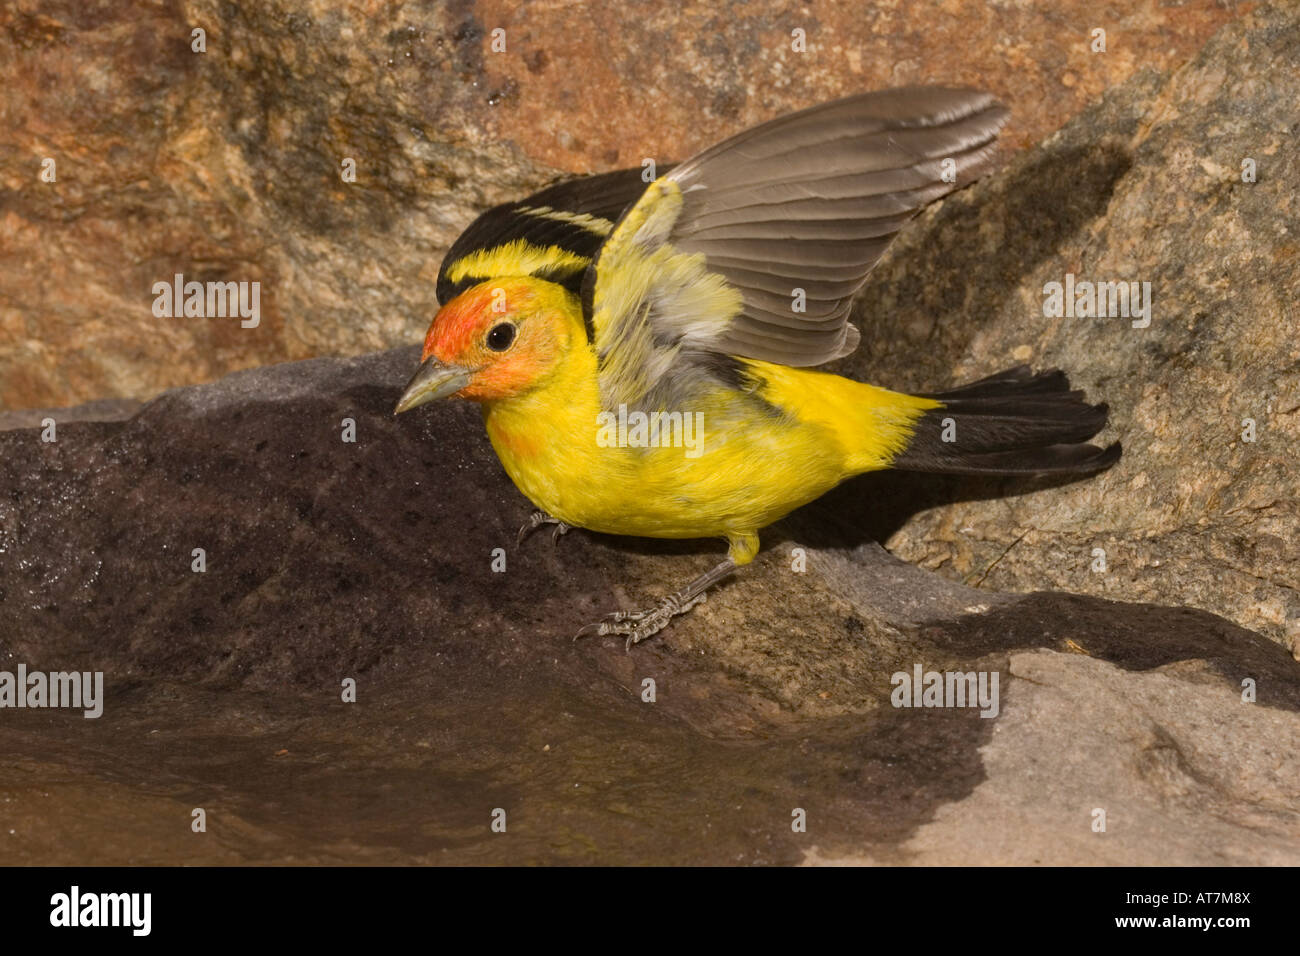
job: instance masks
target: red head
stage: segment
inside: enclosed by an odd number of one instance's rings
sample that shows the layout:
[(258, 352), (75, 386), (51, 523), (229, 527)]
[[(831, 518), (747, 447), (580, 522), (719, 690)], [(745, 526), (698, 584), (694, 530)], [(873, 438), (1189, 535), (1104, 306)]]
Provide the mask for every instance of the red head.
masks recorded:
[(571, 344), (572, 323), (569, 317), (577, 306), (571, 293), (552, 283), (530, 278), (497, 279), (473, 286), (443, 306), (435, 317), (425, 338), (421, 366), (397, 406), (398, 413), (437, 398), (453, 395), (481, 402), (511, 397), (536, 386), (560, 363)]

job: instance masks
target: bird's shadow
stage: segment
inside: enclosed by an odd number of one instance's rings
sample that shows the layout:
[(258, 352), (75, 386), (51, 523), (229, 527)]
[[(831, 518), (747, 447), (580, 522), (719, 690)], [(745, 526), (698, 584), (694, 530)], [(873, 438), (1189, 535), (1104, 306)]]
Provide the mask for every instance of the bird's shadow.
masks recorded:
[[(883, 545), (913, 517), (933, 508), (964, 502), (1006, 498), (1062, 486), (1096, 477), (1090, 474), (1029, 477), (979, 477), (884, 471), (855, 476), (766, 529), (762, 536), (765, 549), (788, 541), (820, 549), (851, 549), (874, 541)], [(687, 555), (717, 553), (718, 545), (710, 539), (649, 539), (591, 533), (592, 537), (610, 548), (645, 555)]]
[(1094, 477), (1090, 475), (1059, 475), (1032, 477), (992, 477), (944, 475), (886, 471), (860, 475), (843, 483), (816, 501), (799, 509), (772, 529), (783, 537), (819, 548), (851, 548), (873, 541), (884, 544), (917, 515), (934, 508), (965, 502), (1009, 498), (1033, 492), (1067, 485)]

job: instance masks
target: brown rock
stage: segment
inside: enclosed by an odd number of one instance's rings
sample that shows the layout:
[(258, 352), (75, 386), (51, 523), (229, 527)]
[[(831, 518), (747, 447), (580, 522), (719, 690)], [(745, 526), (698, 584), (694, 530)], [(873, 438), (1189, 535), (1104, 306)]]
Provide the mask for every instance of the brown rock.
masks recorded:
[[(105, 397), (147, 398), (166, 386), (213, 379), (233, 369), (320, 354), (352, 354), (418, 340), (436, 307), (432, 279), (444, 250), (479, 209), (539, 187), (560, 172), (586, 172), (680, 157), (762, 119), (849, 92), (918, 81), (991, 86), (1015, 108), (1007, 150), (1033, 143), (1139, 66), (1176, 65), (1239, 8), (1202, 0), (1175, 8), (1144, 0), (1116, 19), (1098, 18), (1082, 0), (1045, 7), (953, 2), (915, 16), (895, 7), (842, 3), (808, 6), (777, 0), (647, 8), (623, 4), (518, 4), (497, 2), (342, 7), (322, 0), (103, 5), (21, 0), (0, 10), (0, 108), (7, 134), (0, 148), (0, 408), (62, 406)], [(153, 285), (178, 273), (197, 281), (259, 281), (262, 291), (260, 326), (243, 330), (231, 319), (158, 319), (151, 312)], [(1107, 53), (1088, 52), (1093, 27), (1108, 29)], [(56, 182), (39, 180), (43, 158), (56, 160)], [(192, 52), (192, 29), (206, 30), (206, 53)], [(343, 182), (341, 162), (356, 159), (356, 183)], [(493, 29), (505, 29), (505, 52), (492, 52)], [(795, 28), (806, 31), (806, 53), (791, 49)]]
[[(901, 557), (963, 581), (1003, 591), (1052, 587), (1128, 600), (1173, 601), (1214, 611), (1296, 649), (1300, 634), (1300, 485), (1294, 463), (1300, 459), (1300, 345), (1296, 341), (1300, 279), (1294, 224), (1300, 221), (1300, 161), (1290, 145), (1300, 93), (1300, 21), (1294, 6), (1254, 12), (1227, 26), (1189, 66), (1170, 78), (1141, 73), (1000, 173), (929, 211), (901, 235), (874, 273), (856, 309), (865, 345), (842, 364), (857, 376), (894, 387), (931, 389), (1023, 362), (1066, 369), (1075, 385), (1111, 405), (1112, 422), (1101, 439), (1122, 438), (1125, 455), (1117, 467), (1095, 478), (1010, 499), (1003, 496), (1025, 484), (954, 482), (922, 489), (892, 475), (870, 480), (875, 513), (865, 517), (876, 535)], [(1045, 287), (1071, 274), (1078, 280), (1149, 282), (1153, 305), (1149, 328), (1134, 328), (1132, 318), (1047, 317)], [(1257, 182), (1241, 181), (1245, 159), (1256, 161)], [(904, 526), (901, 521), (917, 509), (930, 509)], [(1244, 440), (1250, 418), (1256, 440)]]

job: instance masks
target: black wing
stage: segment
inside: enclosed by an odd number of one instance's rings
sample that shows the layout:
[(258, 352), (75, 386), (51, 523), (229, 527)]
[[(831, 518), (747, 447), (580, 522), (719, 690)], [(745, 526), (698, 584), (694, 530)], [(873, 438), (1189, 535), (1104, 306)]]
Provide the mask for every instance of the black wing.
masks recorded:
[(438, 299), (443, 304), (474, 284), (494, 278), (518, 275), (530, 275), (556, 282), (579, 294), (585, 269), (624, 211), (643, 194), (647, 185), (639, 167), (583, 177), (555, 184), (525, 199), (499, 205), (481, 214), (457, 239), (441, 263), (436, 288)]

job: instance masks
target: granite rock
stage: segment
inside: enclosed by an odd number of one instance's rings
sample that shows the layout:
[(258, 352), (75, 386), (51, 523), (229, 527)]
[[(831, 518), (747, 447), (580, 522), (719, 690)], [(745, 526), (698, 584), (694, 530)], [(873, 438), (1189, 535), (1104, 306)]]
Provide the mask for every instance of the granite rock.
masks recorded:
[[(758, 121), (850, 92), (921, 82), (983, 85), (1003, 96), (1016, 112), (1005, 139), (1008, 154), (1041, 139), (1103, 92), (1142, 68), (1178, 65), (1240, 8), (1208, 0), (1169, 4), (1143, 0), (1096, 15), (1089, 0), (1063, 0), (1048, 7), (1020, 3), (946, 2), (915, 13), (893, 4), (735, 0), (704, 3), (526, 3), (474, 0), (423, 3), (302, 0), (115, 2), (16, 0), (0, 9), (0, 241), (0, 408), (66, 406), (109, 397), (148, 399), (165, 387), (212, 380), (231, 370), (316, 355), (355, 354), (418, 340), (437, 305), (432, 285), (442, 253), (477, 212), (566, 175), (677, 159)], [(180, 274), (188, 281), (260, 283), (260, 315), (256, 329), (229, 318), (158, 318), (152, 312), (154, 284)], [(1107, 29), (1107, 52), (1091, 53), (1091, 30)], [(54, 160), (55, 182), (40, 179), (46, 159)], [(343, 179), (347, 159), (355, 160), (355, 183)], [(804, 32), (804, 52), (794, 52), (796, 29)]]
[[(999, 173), (922, 215), (889, 250), (856, 307), (864, 346), (840, 366), (856, 376), (893, 387), (930, 390), (1022, 363), (1067, 369), (1074, 384), (1111, 406), (1111, 424), (1100, 438), (1123, 440), (1124, 457), (1115, 468), (1093, 479), (1006, 498), (1024, 483), (957, 481), (919, 498), (903, 479), (883, 478), (879, 498), (890, 503), (866, 518), (877, 538), (902, 557), (965, 582), (1008, 592), (1052, 587), (1121, 599), (1183, 604), (1223, 615), (1300, 653), (1300, 472), (1300, 309), (1300, 190), (1300, 157), (1292, 147), (1300, 92), (1300, 10), (1291, 5), (1254, 11), (1226, 26), (1189, 65), (1169, 76), (1140, 73)], [(1063, 283), (1074, 281), (1150, 283), (1151, 319), (1046, 316), (1048, 283)], [(899, 498), (901, 512), (928, 509), (905, 527), (890, 515)], [(1254, 181), (1242, 181), (1245, 161), (1254, 162)]]

